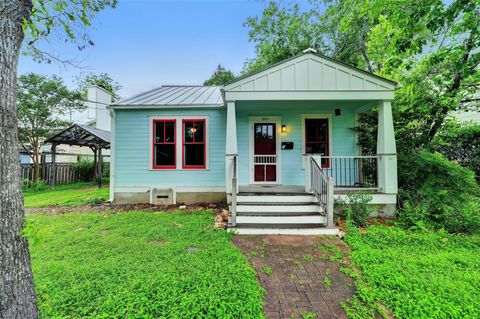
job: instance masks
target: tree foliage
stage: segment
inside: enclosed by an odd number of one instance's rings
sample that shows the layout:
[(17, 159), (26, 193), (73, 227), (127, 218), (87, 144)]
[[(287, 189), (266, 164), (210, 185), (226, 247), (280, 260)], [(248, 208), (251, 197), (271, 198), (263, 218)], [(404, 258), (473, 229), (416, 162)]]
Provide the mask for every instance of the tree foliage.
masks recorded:
[(121, 98), (118, 92), (122, 87), (118, 82), (114, 80), (106, 73), (100, 73), (98, 74), (92, 73), (81, 76), (76, 77), (80, 91), (86, 91), (89, 85), (96, 85), (104, 89), (109, 92), (112, 96), (112, 102), (115, 102), (121, 99)]
[(60, 129), (64, 128), (71, 123), (60, 118), (60, 116), (66, 114), (70, 111), (85, 108), (81, 93), (77, 91), (71, 91), (64, 84), (62, 79), (56, 76), (49, 77), (33, 73), (29, 73), (24, 75), (19, 76), (17, 90), (17, 109), (19, 137), (19, 141), (22, 147), (31, 155), (35, 169), (34, 179), (37, 180), (39, 176), (39, 162), (40, 148), (44, 140)]
[[(49, 63), (53, 61), (67, 62), (71, 62), (68, 57), (66, 58), (61, 57), (52, 52), (52, 48), (48, 46), (55, 40), (73, 44), (81, 51), (88, 47), (94, 45), (93, 39), (89, 36), (88, 31), (92, 25), (92, 21), (99, 12), (107, 8), (116, 7), (118, 0), (77, 0), (73, 1), (59, 0), (35, 0), (30, 15), (25, 17), (23, 27), (25, 34), (24, 53), (30, 55), (38, 61)], [(42, 40), (49, 38), (49, 42), (45, 43)]]
[(235, 77), (232, 71), (226, 69), (221, 65), (219, 64), (214, 72), (208, 80), (204, 81), (203, 85), (207, 85), (211, 86), (218, 85), (223, 85), (234, 80), (236, 78)]
[(477, 181), (480, 181), (480, 123), (459, 123), (455, 121), (447, 121), (447, 122), (437, 135), (436, 135), (431, 144), (431, 149), (442, 154), (450, 160), (470, 169), (475, 172)]
[(247, 62), (246, 71), (251, 71), (301, 53), (306, 47), (312, 47), (327, 55), (355, 66), (398, 81), (402, 86), (396, 93), (394, 104), (394, 117), (400, 151), (426, 147), (441, 128), (449, 112), (460, 107), (462, 100), (470, 98), (480, 85), (479, 65), (480, 61), (480, 36), (479, 32), (480, 10), (478, 0), (471, 1), (457, 0), (446, 2), (439, 0), (414, 1), (408, 0), (344, 0), (327, 2), (315, 1), (301, 11), (298, 5), (280, 5), (272, 1), (259, 17), (250, 18), (245, 22), (250, 31), (250, 39), (256, 45), (256, 58)]

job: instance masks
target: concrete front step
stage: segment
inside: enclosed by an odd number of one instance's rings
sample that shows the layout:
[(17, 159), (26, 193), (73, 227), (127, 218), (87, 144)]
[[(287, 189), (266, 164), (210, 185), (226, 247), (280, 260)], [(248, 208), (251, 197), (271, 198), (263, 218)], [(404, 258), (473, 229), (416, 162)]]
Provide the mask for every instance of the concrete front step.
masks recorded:
[(249, 203), (253, 202), (260, 203), (274, 203), (278, 204), (283, 203), (296, 203), (301, 202), (299, 203), (310, 202), (317, 202), (316, 196), (306, 194), (290, 195), (283, 195), (270, 194), (266, 195), (237, 195), (237, 203)]
[[(258, 213), (265, 212), (316, 212), (321, 213), (321, 207), (317, 204), (313, 203), (305, 204), (296, 204), (290, 205), (286, 204), (270, 205), (264, 205), (260, 203), (255, 203), (253, 204), (245, 205), (241, 204), (237, 204), (237, 212), (249, 212), (253, 213), (258, 212)], [(231, 211), (231, 206), (229, 206), (229, 210)]]
[(325, 216), (317, 214), (318, 215), (294, 216), (283, 215), (271, 216), (251, 216), (253, 215), (245, 216), (237, 216), (236, 221), (238, 225), (246, 224), (267, 225), (276, 225), (279, 227), (286, 224), (286, 227), (300, 225), (321, 225), (326, 224), (327, 221)]
[[(241, 225), (237, 225), (237, 227), (228, 227), (228, 231), (231, 231), (241, 235), (334, 235), (332, 236), (338, 235), (340, 229), (336, 228), (329, 228), (320, 226), (318, 227), (296, 227), (298, 226), (287, 228), (263, 227), (257, 227), (262, 225), (252, 225), (256, 227), (248, 227), (251, 225), (245, 224)], [(274, 226), (273, 224), (268, 226)]]

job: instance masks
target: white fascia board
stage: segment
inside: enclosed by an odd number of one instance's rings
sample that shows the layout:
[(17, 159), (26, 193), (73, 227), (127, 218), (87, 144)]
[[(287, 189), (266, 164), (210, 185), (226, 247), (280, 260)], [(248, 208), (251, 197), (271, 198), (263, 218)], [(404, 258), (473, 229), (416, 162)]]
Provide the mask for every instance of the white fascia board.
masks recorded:
[(225, 101), (254, 100), (385, 100), (390, 101), (394, 99), (394, 91), (387, 90), (383, 91), (376, 90), (370, 91), (363, 90), (359, 91), (345, 90), (336, 90), (332, 91), (225, 91)]
[(225, 107), (225, 104), (207, 105), (195, 105), (191, 104), (193, 105), (110, 105), (106, 108), (113, 109), (168, 109), (199, 108), (220, 108)]

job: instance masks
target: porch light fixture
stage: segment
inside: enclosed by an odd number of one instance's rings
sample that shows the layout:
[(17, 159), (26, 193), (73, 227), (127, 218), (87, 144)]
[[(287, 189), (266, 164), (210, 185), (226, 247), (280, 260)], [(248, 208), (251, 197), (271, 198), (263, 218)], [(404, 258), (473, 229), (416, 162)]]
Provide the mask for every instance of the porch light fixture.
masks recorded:
[(281, 127), (281, 131), (282, 133), (286, 133), (287, 132), (287, 128), (286, 125), (282, 125)]
[(341, 109), (339, 108), (335, 109), (334, 112), (335, 116), (340, 116), (341, 114)]

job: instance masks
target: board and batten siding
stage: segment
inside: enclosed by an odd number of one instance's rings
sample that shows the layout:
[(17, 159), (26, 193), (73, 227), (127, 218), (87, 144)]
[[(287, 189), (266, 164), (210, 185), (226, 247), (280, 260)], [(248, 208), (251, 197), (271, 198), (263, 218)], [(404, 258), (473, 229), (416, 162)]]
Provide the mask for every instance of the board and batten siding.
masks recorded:
[[(355, 103), (343, 101), (242, 101), (236, 103), (237, 134), (239, 161), (239, 185), (249, 185), (249, 160), (252, 155), (249, 143), (249, 121), (250, 117), (275, 116), (281, 118), (281, 125), (287, 125), (287, 133), (281, 133), (279, 141), (294, 142), (294, 148), (290, 150), (281, 150), (281, 185), (304, 185), (305, 181), (304, 172), (302, 168), (303, 138), (302, 114), (314, 115), (313, 114), (331, 115), (332, 136), (331, 155), (341, 155), (352, 156), (357, 154), (356, 139), (354, 130), (355, 124)], [(341, 109), (341, 116), (335, 116), (333, 112), (337, 108)]]
[[(116, 110), (115, 123), (115, 187), (137, 187), (141, 188), (146, 187), (203, 186), (225, 186), (225, 139), (226, 109), (203, 109), (174, 109), (170, 110), (154, 109), (130, 110)], [(193, 119), (204, 116), (208, 117), (207, 121), (208, 165), (207, 169), (170, 169), (152, 169), (151, 144), (152, 138), (150, 128), (152, 117), (169, 117), (182, 117), (186, 119)], [(177, 140), (177, 148), (182, 146), (182, 140)]]

